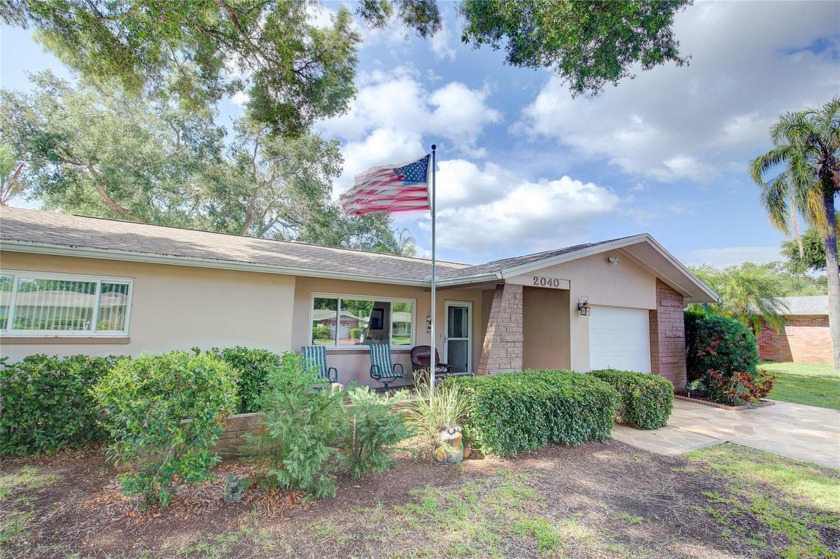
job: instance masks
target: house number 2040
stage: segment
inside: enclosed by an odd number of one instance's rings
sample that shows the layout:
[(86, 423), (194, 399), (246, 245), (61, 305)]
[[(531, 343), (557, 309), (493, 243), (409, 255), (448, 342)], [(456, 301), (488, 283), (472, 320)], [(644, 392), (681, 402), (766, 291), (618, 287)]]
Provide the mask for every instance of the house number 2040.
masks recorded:
[(539, 276), (533, 276), (533, 286), (544, 287), (557, 288), (561, 288), (562, 284), (561, 280), (556, 278), (543, 277)]

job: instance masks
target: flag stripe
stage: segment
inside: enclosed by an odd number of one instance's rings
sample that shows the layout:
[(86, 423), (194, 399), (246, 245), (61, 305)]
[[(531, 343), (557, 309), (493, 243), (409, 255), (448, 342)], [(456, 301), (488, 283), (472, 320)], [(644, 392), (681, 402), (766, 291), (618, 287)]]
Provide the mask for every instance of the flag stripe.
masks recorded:
[(427, 155), (417, 161), (371, 168), (354, 177), (354, 186), (339, 197), (345, 213), (349, 215), (363, 215), (367, 213), (378, 211), (398, 212), (430, 209), (427, 178), (430, 155)]

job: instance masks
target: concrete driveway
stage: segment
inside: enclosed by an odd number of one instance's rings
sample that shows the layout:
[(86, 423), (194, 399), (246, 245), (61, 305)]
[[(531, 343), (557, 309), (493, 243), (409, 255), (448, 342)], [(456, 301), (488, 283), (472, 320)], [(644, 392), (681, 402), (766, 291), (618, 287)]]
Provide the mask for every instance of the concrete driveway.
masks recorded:
[(725, 442), (730, 442), (800, 460), (834, 468), (840, 468), (840, 411), (777, 401), (775, 405), (756, 409), (740, 411), (729, 411), (675, 399), (673, 412), (666, 427), (653, 431), (643, 431), (616, 425), (612, 435), (614, 439), (644, 450), (666, 455), (674, 455)]

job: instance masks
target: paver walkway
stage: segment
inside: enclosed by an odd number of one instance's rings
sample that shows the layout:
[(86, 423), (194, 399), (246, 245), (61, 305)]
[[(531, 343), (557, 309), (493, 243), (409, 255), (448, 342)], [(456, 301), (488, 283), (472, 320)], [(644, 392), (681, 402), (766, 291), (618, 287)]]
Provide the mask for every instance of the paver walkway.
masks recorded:
[(666, 427), (653, 431), (643, 431), (617, 425), (613, 431), (613, 438), (632, 446), (660, 454), (673, 455), (724, 442), (730, 442), (792, 458), (840, 469), (840, 411), (778, 401), (775, 405), (756, 409), (740, 411), (731, 411), (675, 400), (673, 412)]

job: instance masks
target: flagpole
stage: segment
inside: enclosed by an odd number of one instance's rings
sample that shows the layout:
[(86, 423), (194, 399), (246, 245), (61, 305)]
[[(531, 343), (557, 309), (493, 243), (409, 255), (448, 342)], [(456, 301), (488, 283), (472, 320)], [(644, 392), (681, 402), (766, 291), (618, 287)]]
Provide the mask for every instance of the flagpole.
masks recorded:
[(437, 349), (436, 348), (436, 173), (435, 169), (436, 165), (436, 144), (431, 145), (431, 202), (430, 207), (431, 215), (432, 237), (431, 295), (431, 345), (429, 374), (430, 376), (430, 399), (433, 397), (435, 384), (436, 362)]

